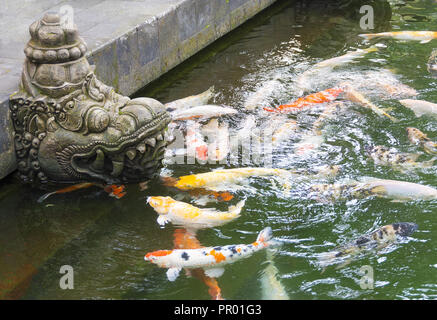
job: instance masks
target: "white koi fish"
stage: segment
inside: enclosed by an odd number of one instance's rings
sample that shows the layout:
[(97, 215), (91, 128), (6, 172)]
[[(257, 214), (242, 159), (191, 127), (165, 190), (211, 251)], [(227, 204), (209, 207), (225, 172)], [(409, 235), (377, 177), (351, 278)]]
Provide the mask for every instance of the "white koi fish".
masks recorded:
[(437, 118), (437, 104), (422, 100), (406, 99), (402, 100), (399, 100), (400, 103), (414, 112), (417, 117), (419, 117), (426, 114), (429, 115), (434, 116), (432, 117)]
[(182, 268), (190, 269), (199, 268), (204, 268), (206, 276), (213, 277), (219, 277), (223, 274), (224, 270), (222, 266), (229, 264), (250, 256), (254, 253), (265, 248), (278, 244), (278, 241), (272, 239), (272, 229), (269, 226), (260, 232), (255, 242), (248, 244), (231, 245), (211, 247), (205, 247), (197, 249), (186, 249), (160, 250), (148, 253), (145, 255), (144, 259), (157, 265), (162, 268), (168, 268), (167, 273), (167, 277), (169, 281), (175, 281), (177, 278)]
[(202, 93), (173, 101), (166, 104), (165, 105), (166, 110), (170, 112), (177, 110), (181, 110), (192, 107), (197, 106), (199, 106), (207, 104), (210, 99), (214, 96), (214, 86), (213, 86), (209, 88), (209, 89)]
[(356, 182), (345, 184), (324, 184), (314, 185), (310, 187), (309, 194), (321, 201), (328, 200), (335, 200), (342, 199), (346, 200), (358, 198), (365, 198), (371, 196), (392, 199), (393, 202), (399, 202), (421, 200), (432, 200), (437, 199), (437, 189), (432, 187), (410, 182), (371, 178), (364, 178), (362, 182)]
[(170, 222), (176, 225), (181, 225), (193, 229), (198, 229), (215, 227), (223, 225), (239, 217), (242, 209), (245, 203), (245, 199), (241, 201), (234, 206), (229, 207), (228, 212), (222, 212), (208, 208), (201, 209), (185, 202), (177, 201), (170, 197), (153, 196), (147, 198), (147, 201), (159, 215), (157, 222), (162, 226)]
[(374, 47), (364, 49), (358, 49), (354, 51), (350, 51), (343, 55), (325, 60), (317, 63), (309, 69), (301, 74), (296, 81), (297, 87), (303, 90), (302, 93), (311, 89), (311, 79), (321, 73), (331, 72), (334, 68), (353, 62), (357, 59), (364, 57), (368, 53), (378, 51), (378, 48)]
[(281, 143), (296, 134), (299, 129), (299, 127), (296, 120), (288, 120), (280, 126), (273, 132), (272, 139), (272, 147), (274, 148), (278, 147)]
[(250, 95), (244, 103), (243, 106), (246, 110), (250, 110), (250, 111), (254, 110), (259, 107), (262, 107), (262, 103), (266, 103), (266, 98), (268, 97), (277, 90), (280, 84), (280, 82), (275, 79), (265, 82), (257, 91)]
[(278, 278), (278, 270), (274, 264), (273, 259), (274, 254), (270, 252), (270, 249), (267, 249), (267, 263), (268, 263), (266, 267), (263, 271), (260, 279), (261, 283), (262, 291), (262, 300), (288, 300), (290, 299), (284, 287), (281, 282)]
[(236, 114), (237, 110), (227, 106), (209, 105), (200, 105), (202, 106), (197, 106), (182, 110), (177, 110), (171, 113), (172, 118), (174, 121), (177, 120), (204, 119), (219, 117), (225, 115)]
[(437, 32), (429, 31), (399, 31), (397, 32), (386, 32), (371, 34), (360, 34), (360, 36), (368, 40), (375, 38), (392, 38), (398, 40), (405, 40), (420, 41), (420, 43), (426, 43), (432, 40), (437, 38)]

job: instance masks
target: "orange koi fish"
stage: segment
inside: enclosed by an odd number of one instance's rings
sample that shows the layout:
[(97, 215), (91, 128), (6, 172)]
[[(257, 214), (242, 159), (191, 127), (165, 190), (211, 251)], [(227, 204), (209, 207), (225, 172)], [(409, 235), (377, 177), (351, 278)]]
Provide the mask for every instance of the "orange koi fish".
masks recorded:
[(104, 186), (100, 184), (89, 182), (84, 182), (86, 183), (81, 183), (66, 187), (56, 191), (48, 193), (45, 194), (38, 199), (39, 204), (40, 203), (42, 202), (52, 195), (56, 194), (60, 194), (67, 193), (82, 189), (88, 188), (92, 186), (96, 186), (101, 187), (111, 196), (115, 197), (119, 199), (124, 196), (127, 192), (123, 192), (125, 187), (124, 186), (124, 185), (119, 186), (113, 185)]
[[(174, 249), (197, 249), (203, 247), (195, 236), (191, 233), (184, 229), (176, 229), (174, 232)], [(206, 276), (204, 271), (201, 267), (197, 269), (191, 269), (190, 274), (195, 277), (199, 279), (205, 283), (209, 289), (208, 292), (213, 300), (223, 300), (221, 293), (221, 289), (218, 285), (217, 279), (210, 277)]]
[(263, 109), (269, 112), (273, 112), (286, 113), (302, 109), (302, 108), (322, 103), (334, 101), (338, 96), (344, 90), (340, 88), (331, 88), (329, 89), (302, 97), (293, 102), (289, 104), (280, 105), (279, 107), (275, 108), (268, 108), (266, 107)]

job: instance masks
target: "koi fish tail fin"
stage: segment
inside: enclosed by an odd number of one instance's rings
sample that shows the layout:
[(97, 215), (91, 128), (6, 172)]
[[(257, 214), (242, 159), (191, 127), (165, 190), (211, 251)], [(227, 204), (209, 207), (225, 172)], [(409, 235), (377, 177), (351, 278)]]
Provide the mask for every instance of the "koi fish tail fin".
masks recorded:
[(48, 193), (47, 193), (41, 196), (37, 201), (38, 203), (42, 203), (44, 201), (50, 196), (57, 193), (56, 192), (56, 191)]
[(245, 204), (245, 200), (239, 201), (236, 205), (232, 206), (229, 207), (229, 212), (235, 215), (239, 215), (241, 212), (241, 211)]
[(435, 144), (425, 144), (424, 147), (425, 152), (429, 153), (427, 154), (432, 154), (437, 155), (437, 144), (433, 143)]
[(359, 36), (365, 38), (367, 40), (368, 40), (378, 37), (378, 35), (376, 34), (359, 34)]
[(428, 168), (432, 167), (437, 159), (437, 157), (433, 157), (431, 160), (425, 161), (420, 163), (421, 166), (425, 168)]

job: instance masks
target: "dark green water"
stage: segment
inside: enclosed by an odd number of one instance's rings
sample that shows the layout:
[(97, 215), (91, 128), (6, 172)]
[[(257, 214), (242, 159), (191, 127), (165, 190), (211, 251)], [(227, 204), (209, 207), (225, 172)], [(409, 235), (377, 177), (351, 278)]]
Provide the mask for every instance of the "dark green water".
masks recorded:
[[(344, 54), (348, 51), (378, 43), (379, 50), (352, 64), (347, 64), (312, 80), (313, 92), (329, 88), (343, 80), (351, 80), (359, 84), (368, 98), (382, 107), (392, 107), (390, 113), (401, 121), (394, 123), (356, 106), (328, 122), (324, 129), (325, 142), (314, 156), (306, 158), (290, 157), (294, 140), (287, 141), (273, 156), (273, 166), (287, 169), (312, 167), (324, 164), (341, 165), (341, 173), (335, 180), (354, 179), (365, 176), (414, 182), (437, 187), (436, 166), (405, 173), (376, 165), (365, 155), (364, 146), (368, 144), (383, 144), (404, 152), (421, 151), (408, 142), (405, 128), (411, 126), (426, 132), (431, 139), (437, 140), (437, 121), (429, 117), (418, 118), (394, 98), (382, 95), (373, 81), (390, 73), (399, 81), (417, 90), (419, 99), (437, 102), (437, 81), (430, 77), (426, 69), (426, 62), (437, 40), (424, 44), (381, 39), (366, 42), (357, 35), (365, 32), (359, 28), (359, 5), (336, 7), (336, 1), (300, 1), (294, 2), (281, 1), (143, 90), (137, 96), (149, 96), (165, 102), (201, 92), (214, 85), (217, 93), (213, 103), (233, 106), (242, 112), (229, 121), (235, 127), (244, 117), (243, 103), (264, 84), (272, 82), (274, 89), (264, 97), (263, 103), (272, 106), (298, 98), (295, 85), (297, 76), (317, 62)], [(182, 275), (174, 282), (168, 282), (164, 270), (143, 260), (145, 252), (172, 248), (174, 226), (158, 227), (156, 213), (145, 203), (149, 195), (176, 196), (176, 191), (165, 187), (157, 180), (151, 182), (147, 190), (141, 191), (138, 185), (127, 185), (127, 196), (119, 200), (112, 199), (101, 189), (91, 188), (52, 197), (40, 205), (36, 199), (55, 186), (39, 190), (22, 184), (10, 177), (0, 182), (0, 298), (51, 299), (209, 299), (207, 288), (199, 279)], [(262, 228), (271, 226), (275, 236), (285, 241), (274, 257), (279, 279), (290, 299), (437, 299), (437, 201), (398, 203), (372, 198), (332, 203), (321, 203), (301, 197), (287, 196), (279, 191), (267, 180), (253, 179), (250, 191), (238, 191), (232, 204), (242, 198), (247, 199), (241, 218), (220, 227), (198, 231), (198, 240), (205, 246), (251, 243)], [(380, 226), (401, 221), (418, 223), (419, 229), (411, 237), (381, 251), (361, 256), (342, 268), (331, 267), (324, 270), (316, 264), (316, 255), (331, 250), (337, 245), (347, 242)], [(375, 1), (375, 32), (403, 30), (437, 30), (437, 2), (424, 1), (390, 1)], [(266, 251), (261, 251), (245, 260), (226, 266), (226, 272), (218, 280), (224, 299), (261, 299), (264, 291), (260, 279), (266, 266)], [(235, 167), (228, 165), (198, 165), (167, 165), (164, 172), (176, 176), (209, 171), (214, 168)], [(60, 269), (64, 264), (74, 267), (74, 290), (63, 290), (59, 288)], [(374, 271), (374, 289), (360, 289), (361, 266), (371, 266)], [(317, 119), (317, 113), (302, 117), (303, 126)], [(224, 210), (228, 204), (218, 203), (215, 207)], [(298, 191), (302, 186), (297, 184), (293, 186)]]

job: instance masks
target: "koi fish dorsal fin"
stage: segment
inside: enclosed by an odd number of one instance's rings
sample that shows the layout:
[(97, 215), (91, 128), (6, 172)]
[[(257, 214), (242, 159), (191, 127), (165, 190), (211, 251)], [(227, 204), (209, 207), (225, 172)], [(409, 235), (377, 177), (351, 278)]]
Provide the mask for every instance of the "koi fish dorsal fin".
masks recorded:
[(272, 237), (272, 231), (271, 227), (267, 227), (261, 231), (258, 236), (256, 240), (256, 242), (260, 243), (261, 242), (265, 242), (269, 241)]

